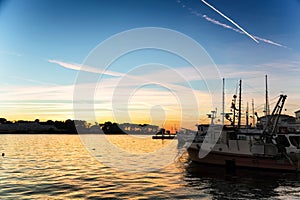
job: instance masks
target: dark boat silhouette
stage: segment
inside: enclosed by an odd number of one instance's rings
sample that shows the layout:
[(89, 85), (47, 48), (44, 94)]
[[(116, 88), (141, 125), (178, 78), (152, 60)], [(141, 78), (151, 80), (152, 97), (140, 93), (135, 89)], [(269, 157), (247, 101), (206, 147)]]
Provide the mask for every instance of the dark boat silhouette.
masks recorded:
[(152, 139), (174, 139), (176, 135), (175, 134), (171, 134), (169, 130), (165, 130), (164, 128), (161, 128), (159, 132), (157, 132), (154, 136), (153, 134)]

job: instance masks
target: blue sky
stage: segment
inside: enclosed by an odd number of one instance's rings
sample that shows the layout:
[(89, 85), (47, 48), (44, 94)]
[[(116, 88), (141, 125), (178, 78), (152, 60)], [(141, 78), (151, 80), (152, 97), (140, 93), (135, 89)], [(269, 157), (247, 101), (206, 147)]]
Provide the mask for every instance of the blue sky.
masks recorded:
[[(32, 119), (36, 118), (45, 119), (54, 118), (62, 120), (73, 117), (72, 108), (73, 90), (78, 72), (73, 66), (80, 66), (85, 60), (91, 51), (100, 43), (115, 34), (135, 28), (152, 27), (160, 27), (175, 30), (188, 36), (199, 43), (205, 49), (219, 69), (221, 76), (226, 78), (228, 102), (235, 90), (237, 80), (242, 77), (244, 84), (244, 105), (254, 97), (257, 104), (257, 110), (262, 109), (264, 82), (264, 75), (269, 74), (270, 99), (274, 100), (282, 91), (288, 95), (287, 114), (291, 114), (300, 108), (297, 104), (300, 99), (299, 95), (300, 55), (300, 26), (298, 25), (300, 17), (300, 0), (263, 0), (240, 1), (232, 0), (207, 0), (207, 2), (229, 17), (252, 35), (260, 38), (259, 43), (254, 42), (250, 37), (237, 31), (237, 27), (199, 0), (186, 1), (182, 0), (151, 1), (146, 0), (136, 1), (94, 1), (28, 0), (24, 1), (12, 0), (5, 0), (0, 2), (0, 65), (1, 69), (0, 80), (1, 99), (0, 110), (1, 116), (12, 120), (21, 118)], [(110, 69), (115, 72), (125, 73), (131, 70), (133, 66), (140, 65), (144, 63), (160, 63), (183, 71), (187, 71), (188, 64), (183, 60), (167, 53), (158, 51), (145, 50), (127, 55), (116, 61)], [(112, 119), (114, 116), (103, 110), (109, 110), (109, 97), (104, 105), (99, 105), (99, 120)], [(110, 87), (114, 81), (114, 76), (106, 76), (104, 81)], [(201, 116), (205, 117), (210, 108), (201, 110)], [(189, 80), (192, 85), (200, 84), (201, 80)], [(193, 90), (203, 92), (200, 87), (195, 86)], [(152, 102), (154, 106), (163, 100)], [(151, 116), (147, 116), (145, 121), (149, 122)]]

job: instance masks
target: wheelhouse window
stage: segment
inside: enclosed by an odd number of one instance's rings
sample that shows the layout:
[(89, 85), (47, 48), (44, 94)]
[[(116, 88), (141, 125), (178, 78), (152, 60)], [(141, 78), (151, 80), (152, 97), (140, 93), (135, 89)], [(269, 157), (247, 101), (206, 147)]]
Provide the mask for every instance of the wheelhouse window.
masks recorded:
[(285, 147), (289, 147), (290, 145), (289, 141), (288, 140), (285, 135), (278, 135), (275, 140), (276, 140), (276, 142), (277, 144), (282, 145)]
[(289, 139), (292, 145), (296, 147), (298, 148), (296, 149), (300, 149), (300, 136), (290, 136)]

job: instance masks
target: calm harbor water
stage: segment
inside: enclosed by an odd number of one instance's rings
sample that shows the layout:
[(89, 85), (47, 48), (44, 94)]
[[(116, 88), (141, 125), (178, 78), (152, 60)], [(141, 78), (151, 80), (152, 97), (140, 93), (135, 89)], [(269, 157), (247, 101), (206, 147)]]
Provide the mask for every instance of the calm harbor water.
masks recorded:
[[(167, 166), (158, 171), (150, 172), (141, 172), (119, 171), (102, 164), (91, 155), (82, 144), (79, 135), (0, 135), (0, 153), (4, 152), (5, 156), (0, 158), (0, 199), (7, 199), (167, 199), (282, 199), (300, 199), (300, 174), (290, 173), (278, 173), (262, 171), (238, 170), (233, 173), (226, 172), (224, 168), (199, 165), (194, 163), (190, 163), (186, 153)], [(112, 141), (116, 143), (119, 139), (123, 143), (127, 140), (125, 136), (120, 135), (112, 137)], [(166, 145), (161, 141), (157, 141), (155, 145)], [(135, 147), (139, 146), (138, 141), (134, 141)]]

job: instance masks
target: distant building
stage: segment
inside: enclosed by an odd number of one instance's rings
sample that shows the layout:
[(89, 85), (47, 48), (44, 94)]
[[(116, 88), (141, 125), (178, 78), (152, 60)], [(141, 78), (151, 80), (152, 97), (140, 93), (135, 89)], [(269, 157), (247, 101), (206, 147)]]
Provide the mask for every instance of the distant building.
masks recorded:
[[(294, 117), (287, 115), (280, 115), (278, 122), (277, 128), (277, 132), (278, 131), (283, 128), (289, 131), (290, 132), (300, 132), (300, 119), (299, 121), (300, 114), (300, 110), (296, 112), (296, 117)], [(259, 117), (259, 122), (257, 123), (257, 127), (264, 129), (266, 125), (268, 118), (272, 116), (264, 116), (260, 118)]]
[[(281, 115), (280, 116), (278, 122), (278, 124), (284, 124), (291, 123), (295, 123), (296, 119), (297, 118), (287, 115), (283, 115), (285, 114)], [(259, 118), (259, 121), (264, 127), (270, 117), (272, 116), (269, 115), (267, 116), (263, 116)]]
[(154, 134), (158, 132), (159, 128), (159, 126), (146, 124), (139, 124), (123, 123), (124, 124), (119, 124), (119, 126), (122, 130), (128, 134)]
[(296, 122), (300, 122), (300, 110), (299, 110), (295, 112)]

